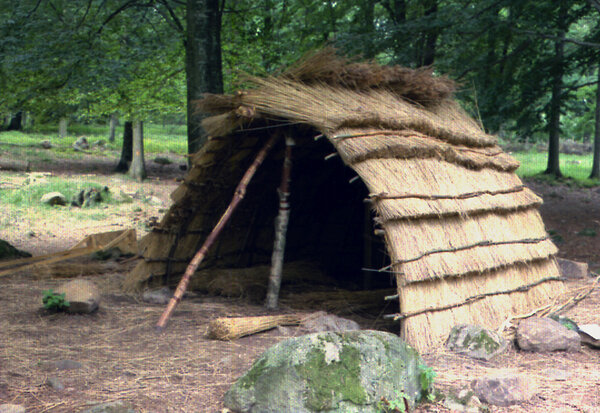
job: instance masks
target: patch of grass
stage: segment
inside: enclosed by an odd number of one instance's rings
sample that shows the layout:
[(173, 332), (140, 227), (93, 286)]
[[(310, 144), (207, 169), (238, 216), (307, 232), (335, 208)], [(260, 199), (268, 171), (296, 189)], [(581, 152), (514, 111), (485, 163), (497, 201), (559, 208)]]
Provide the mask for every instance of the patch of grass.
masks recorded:
[(597, 236), (597, 232), (595, 229), (591, 228), (584, 228), (584, 229), (578, 232), (577, 231), (577, 235), (582, 236), (594, 237)]
[[(66, 197), (68, 201), (82, 190), (90, 188), (103, 189), (102, 185), (96, 183), (77, 181), (75, 182), (63, 180), (58, 178), (48, 177), (47, 182), (28, 184), (23, 185), (20, 189), (0, 189), (0, 201), (17, 207), (32, 208), (30, 207), (49, 208), (53, 207), (42, 204), (40, 200), (43, 195), (50, 192), (60, 192)], [(109, 192), (103, 201), (105, 203), (114, 203)]]
[[(85, 136), (90, 143), (99, 140), (105, 140), (107, 149), (120, 151), (122, 144), (123, 127), (124, 122), (121, 122), (116, 131), (115, 142), (108, 142), (109, 128), (108, 124), (84, 124), (70, 123), (68, 129), (68, 137), (58, 139), (58, 124), (39, 125), (27, 132), (12, 131), (0, 133), (0, 143), (17, 144), (21, 146), (38, 146), (41, 141), (48, 140), (55, 146), (70, 148), (75, 141), (81, 136)], [(187, 154), (187, 125), (160, 124), (144, 122), (144, 149), (146, 153), (164, 153)]]
[(600, 185), (600, 180), (588, 178), (591, 171), (593, 158), (591, 154), (585, 155), (572, 155), (560, 154), (560, 168), (565, 178), (558, 180), (552, 176), (544, 175), (543, 173), (547, 166), (547, 153), (540, 153), (533, 151), (527, 152), (515, 152), (511, 155), (522, 164), (516, 172), (521, 178), (532, 178), (546, 181), (552, 183), (572, 185), (583, 187), (592, 187)]

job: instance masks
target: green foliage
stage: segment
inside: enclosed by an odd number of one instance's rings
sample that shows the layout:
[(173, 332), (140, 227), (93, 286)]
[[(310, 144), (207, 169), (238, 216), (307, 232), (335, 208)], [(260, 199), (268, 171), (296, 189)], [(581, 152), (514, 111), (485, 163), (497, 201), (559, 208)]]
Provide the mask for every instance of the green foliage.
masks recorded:
[(596, 230), (592, 228), (584, 228), (584, 229), (578, 232), (577, 231), (577, 235), (582, 236), (592, 237), (596, 237), (598, 234)]
[(437, 374), (432, 367), (429, 367), (423, 364), (418, 365), (419, 373), (419, 378), (421, 386), (421, 399), (426, 399), (432, 401), (434, 397), (433, 390), (433, 386), (434, 380)]
[[(435, 401), (434, 387), (433, 386), (434, 380), (437, 375), (433, 368), (420, 363), (418, 366), (419, 376), (419, 380), (421, 388), (421, 393), (417, 401), (427, 400), (430, 401)], [(388, 400), (382, 396), (381, 400), (377, 403), (378, 412), (382, 413), (403, 413), (407, 412), (408, 406), (407, 400), (411, 399), (402, 391), (396, 391), (394, 399)]]
[(408, 405), (407, 401), (409, 398), (404, 392), (398, 391), (396, 393), (396, 399), (388, 400), (383, 397), (381, 399), (376, 405), (379, 413), (404, 413), (408, 411)]
[(43, 291), (43, 296), (42, 301), (45, 309), (52, 311), (60, 311), (64, 310), (70, 306), (70, 304), (65, 298), (65, 293), (60, 294), (56, 293), (51, 289)]

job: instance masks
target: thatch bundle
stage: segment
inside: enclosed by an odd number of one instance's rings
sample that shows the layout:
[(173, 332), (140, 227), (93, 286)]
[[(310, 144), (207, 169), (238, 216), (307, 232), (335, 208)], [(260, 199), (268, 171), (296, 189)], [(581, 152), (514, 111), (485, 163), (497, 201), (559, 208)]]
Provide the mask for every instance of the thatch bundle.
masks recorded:
[[(487, 134), (450, 98), (454, 85), (446, 79), (433, 77), (427, 71), (383, 67), (373, 64), (351, 63), (327, 51), (304, 60), (279, 76), (251, 80), (255, 87), (230, 96), (207, 96), (198, 106), (204, 111), (215, 114), (202, 124), (212, 137), (193, 159), (193, 167), (181, 187), (173, 193), (174, 206), (142, 244), (145, 260), (129, 276), (124, 286), (132, 291), (146, 284), (163, 283), (163, 275), (175, 276), (181, 273), (226, 206), (239, 178), (269, 134), (293, 135), (297, 145), (294, 150), (295, 176), (292, 181), (292, 209), (286, 254), (291, 259), (317, 258), (324, 268), (351, 283), (356, 281), (351, 275), (352, 269), (377, 265), (378, 244), (361, 244), (367, 239), (363, 197), (369, 200), (389, 258), (381, 273), (396, 276), (403, 336), (414, 346), (423, 351), (442, 341), (454, 323), (472, 322), (495, 328), (512, 313), (522, 313), (564, 291), (554, 257), (557, 249), (548, 238), (537, 208), (542, 201), (513, 174), (519, 164), (497, 146), (495, 137)], [(277, 209), (271, 199), (279, 180), (283, 143), (259, 171), (234, 219), (204, 263), (205, 270), (218, 266), (244, 267), (269, 262), (273, 240), (272, 222)], [(364, 185), (349, 184), (348, 171), (358, 176)], [(338, 154), (343, 163), (322, 159), (332, 152)], [(327, 140), (312, 140), (316, 134), (324, 134)]]
[(277, 315), (273, 316), (236, 317), (221, 317), (211, 321), (209, 325), (207, 336), (212, 339), (223, 340), (233, 340), (242, 337), (271, 329), (281, 325), (298, 325), (302, 321), (302, 317), (298, 315)]

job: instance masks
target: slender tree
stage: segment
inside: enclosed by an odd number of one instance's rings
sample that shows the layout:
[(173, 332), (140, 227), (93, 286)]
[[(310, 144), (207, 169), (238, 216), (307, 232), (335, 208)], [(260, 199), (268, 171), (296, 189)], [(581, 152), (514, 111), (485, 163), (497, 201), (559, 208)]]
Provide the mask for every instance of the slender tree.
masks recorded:
[(132, 129), (133, 134), (132, 139), (132, 161), (129, 170), (130, 176), (140, 182), (144, 180), (147, 176), (145, 166), (143, 142), (143, 122), (138, 120), (133, 122)]
[(187, 28), (186, 37), (186, 65), (187, 87), (187, 114), (188, 136), (188, 153), (193, 154), (207, 141), (207, 136), (201, 125), (203, 115), (196, 110), (194, 102), (202, 98), (205, 93), (223, 93), (222, 63), (221, 52), (221, 23), (222, 11), (219, 0), (188, 0), (186, 15)]
[(119, 162), (114, 171), (124, 173), (128, 171), (131, 162), (133, 158), (133, 125), (132, 121), (126, 121), (124, 125), (123, 140), (121, 155)]
[(600, 64), (599, 62), (597, 73), (596, 96), (595, 107), (595, 119), (594, 140), (593, 163), (590, 178), (595, 179), (600, 179)]
[(555, 43), (555, 57), (552, 80), (552, 91), (548, 117), (549, 121), (548, 128), (549, 133), (548, 158), (547, 167), (544, 173), (552, 175), (556, 177), (562, 177), (559, 160), (560, 148), (560, 122), (563, 87), (564, 65), (564, 39), (565, 35), (563, 30), (559, 38)]

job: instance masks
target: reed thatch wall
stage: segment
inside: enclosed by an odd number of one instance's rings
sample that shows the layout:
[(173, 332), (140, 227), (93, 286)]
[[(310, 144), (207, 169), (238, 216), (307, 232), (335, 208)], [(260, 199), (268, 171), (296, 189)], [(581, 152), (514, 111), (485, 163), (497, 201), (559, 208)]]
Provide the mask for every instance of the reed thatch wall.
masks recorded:
[[(377, 225), (383, 230), (390, 265), (381, 270), (395, 274), (399, 296), (403, 336), (419, 350), (427, 350), (440, 343), (454, 324), (467, 322), (495, 328), (511, 314), (525, 312), (564, 292), (554, 257), (557, 250), (548, 237), (538, 211), (541, 199), (523, 185), (514, 172), (519, 164), (497, 146), (495, 137), (485, 133), (451, 98), (454, 85), (449, 79), (433, 77), (429, 72), (349, 62), (326, 50), (307, 58), (279, 76), (264, 79), (252, 78), (254, 87), (231, 96), (206, 96), (199, 108), (216, 115), (205, 120), (204, 126), (212, 138), (193, 158), (193, 167), (181, 187), (173, 193), (174, 204), (156, 229), (143, 240), (144, 259), (126, 279), (125, 288), (131, 291), (160, 280), (165, 273), (180, 274), (225, 207), (239, 178), (256, 152), (271, 132), (293, 134), (299, 144), (295, 159), (314, 155), (312, 136), (321, 132), (345, 164), (358, 175), (366, 187)], [(249, 243), (248, 239), (268, 250), (272, 246), (271, 233), (246, 231), (259, 212), (250, 208), (227, 230), (233, 232), (235, 240), (223, 242), (205, 264), (205, 268), (226, 261)], [(247, 204), (264, 202), (264, 187), (274, 188), (279, 177), (279, 151), (248, 193)]]

